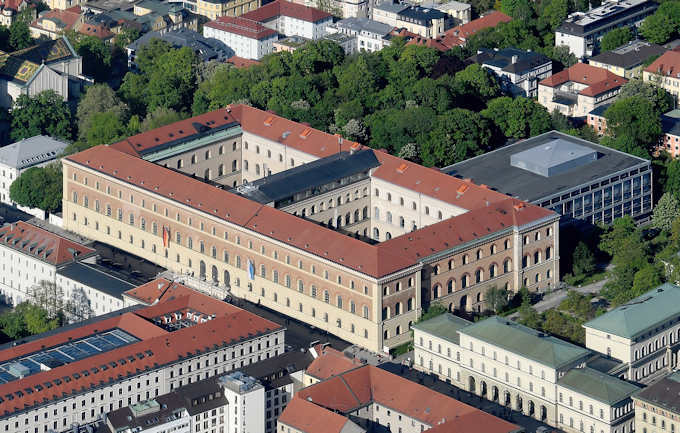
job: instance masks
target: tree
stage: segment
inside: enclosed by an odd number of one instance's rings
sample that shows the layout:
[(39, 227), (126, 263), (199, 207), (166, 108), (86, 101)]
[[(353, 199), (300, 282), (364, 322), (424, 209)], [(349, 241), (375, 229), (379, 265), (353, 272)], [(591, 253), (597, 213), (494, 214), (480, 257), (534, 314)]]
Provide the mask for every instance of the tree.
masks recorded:
[(112, 56), (111, 46), (95, 36), (78, 35), (74, 42), (74, 48), (83, 59), (83, 74), (93, 77), (97, 81), (104, 81), (109, 78), (111, 74)]
[(657, 287), (663, 283), (663, 275), (660, 268), (652, 264), (647, 264), (635, 273), (631, 293), (628, 295), (630, 299), (641, 295)]
[(582, 278), (590, 275), (595, 269), (595, 258), (592, 252), (584, 242), (580, 241), (576, 247), (573, 254), (572, 264), (573, 275), (578, 278)]
[(599, 248), (604, 252), (613, 257), (625, 252), (625, 241), (635, 234), (636, 227), (634, 221), (630, 216), (627, 215), (623, 217), (615, 219), (611, 226), (601, 235), (600, 239)]
[(468, 110), (456, 108), (438, 116), (436, 124), (425, 141), (422, 145), (422, 157), (424, 165), (443, 167), (480, 154), (489, 149), (489, 145), (491, 134), (487, 121), (478, 114)]
[(612, 30), (605, 34), (601, 41), (600, 45), (601, 51), (609, 51), (619, 47), (625, 44), (633, 39), (633, 36), (631, 32), (629, 27), (623, 26)]
[(672, 159), (667, 162), (666, 167), (666, 180), (664, 184), (664, 191), (673, 194), (673, 196), (680, 200), (680, 160), (676, 159)]
[(137, 40), (141, 35), (139, 30), (135, 28), (124, 25), (118, 33), (115, 38), (115, 44), (118, 49), (122, 50), (133, 42)]
[(500, 89), (496, 77), (488, 70), (477, 64), (472, 64), (465, 69), (457, 73), (454, 78), (453, 85), (454, 89), (461, 98), (466, 101), (465, 105), (472, 108), (476, 106), (483, 106), (486, 101), (499, 95)]
[(141, 132), (147, 131), (153, 129), (179, 121), (186, 117), (182, 114), (177, 112), (171, 108), (156, 107), (156, 109), (148, 113), (141, 124)]
[(90, 129), (92, 118), (95, 114), (100, 113), (109, 112), (114, 114), (123, 122), (127, 121), (129, 113), (129, 109), (108, 85), (104, 84), (96, 84), (88, 87), (85, 93), (81, 98), (78, 104), (77, 109), (76, 116), (78, 124), (78, 135), (80, 139), (85, 139), (88, 131)]
[(20, 50), (29, 47), (34, 44), (30, 34), (30, 30), (27, 23), (21, 20), (16, 20), (10, 25), (9, 32), (9, 41), (10, 47), (14, 50)]
[(439, 304), (431, 304), (425, 313), (421, 315), (421, 316), (417, 321), (417, 323), (425, 321), (443, 314), (447, 313), (447, 309), (443, 305)]
[(18, 306), (17, 309), (23, 315), (27, 332), (31, 335), (33, 335), (49, 331), (55, 329), (59, 326), (59, 321), (56, 317), (52, 318), (49, 315), (47, 311), (40, 307), (29, 303), (23, 303)]
[(487, 305), (494, 313), (498, 313), (504, 309), (508, 304), (508, 291), (504, 289), (499, 289), (495, 286), (491, 286), (485, 293), (485, 298)]
[(646, 40), (653, 43), (662, 44), (670, 40), (673, 36), (677, 34), (680, 23), (680, 2), (676, 1), (668, 1), (662, 3), (655, 13), (644, 20), (639, 30)]
[(46, 90), (32, 97), (25, 94), (20, 95), (15, 101), (11, 114), (11, 138), (15, 141), (41, 134), (64, 139), (69, 139), (73, 133), (71, 128), (72, 120), (71, 111), (62, 97), (52, 90)]
[(651, 102), (656, 113), (660, 115), (670, 110), (673, 106), (674, 101), (672, 96), (664, 89), (654, 84), (637, 79), (633, 79), (623, 85), (619, 94), (618, 98), (623, 99), (636, 96)]
[(678, 199), (674, 195), (669, 192), (667, 192), (662, 195), (653, 211), (652, 222), (654, 226), (669, 233), (672, 227), (673, 221), (678, 217), (679, 207)]
[(345, 125), (342, 130), (343, 130), (344, 136), (351, 140), (361, 142), (365, 142), (367, 137), (366, 128), (362, 120), (360, 119), (350, 119)]
[(418, 144), (413, 142), (409, 142), (402, 146), (397, 155), (399, 158), (406, 159), (413, 162), (420, 163), (420, 149)]
[(93, 316), (93, 311), (91, 307), (91, 302), (87, 295), (82, 288), (79, 287), (72, 290), (71, 295), (65, 306), (65, 311), (68, 318), (69, 322), (76, 322), (86, 320)]
[(544, 107), (527, 98), (521, 97), (514, 98), (504, 97), (500, 97), (490, 101), (486, 109), (481, 112), (482, 115), (496, 124), (504, 135), (508, 138), (525, 138), (537, 135), (550, 130), (552, 122), (551, 116)]
[(91, 117), (90, 126), (85, 135), (88, 146), (95, 146), (101, 144), (110, 144), (124, 138), (128, 131), (125, 124), (121, 120), (118, 114), (111, 111), (100, 113), (96, 113)]
[(637, 155), (643, 151), (649, 154), (655, 147), (662, 132), (660, 119), (651, 102), (638, 96), (624, 98), (619, 98), (604, 112), (607, 123), (607, 133), (611, 136), (619, 140), (614, 142), (614, 147), (620, 147), (623, 142), (627, 147), (629, 143), (633, 143), (633, 146), (640, 149)]
[(518, 20), (527, 20), (533, 17), (533, 9), (529, 1), (525, 0), (501, 0), (501, 11), (506, 14)]
[(64, 293), (62, 288), (53, 282), (46, 280), (40, 280), (38, 284), (31, 287), (30, 292), (30, 302), (46, 311), (47, 315), (51, 317), (57, 317), (58, 313), (62, 311), (64, 307)]
[(527, 302), (523, 302), (518, 310), (519, 315), (518, 322), (523, 325), (535, 329), (541, 329), (542, 319), (539, 313)]
[(538, 14), (538, 23), (537, 25), (539, 29), (544, 29), (550, 32), (554, 32), (559, 25), (567, 18), (569, 11), (569, 0), (551, 0), (541, 2), (542, 9)]
[(60, 210), (62, 197), (62, 180), (61, 165), (56, 163), (41, 167), (32, 167), (23, 172), (10, 186), (10, 196), (11, 200), (21, 205), (29, 207), (36, 207), (49, 212), (56, 212)]

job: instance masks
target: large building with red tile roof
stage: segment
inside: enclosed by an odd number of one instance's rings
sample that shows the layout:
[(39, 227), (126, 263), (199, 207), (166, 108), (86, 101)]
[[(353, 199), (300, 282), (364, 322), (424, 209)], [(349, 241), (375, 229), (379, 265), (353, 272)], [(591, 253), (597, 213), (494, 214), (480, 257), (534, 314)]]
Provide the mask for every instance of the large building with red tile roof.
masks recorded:
[(618, 76), (607, 70), (583, 63), (578, 63), (543, 80), (538, 85), (538, 102), (551, 112), (555, 110), (569, 117), (583, 117), (601, 105), (611, 104), (619, 93), (622, 86), (629, 81), (625, 78)]
[[(281, 415), (278, 422), (278, 431), (313, 433), (340, 432), (371, 432), (376, 424), (393, 431), (401, 431), (405, 433), (427, 432), (488, 433), (513, 433), (523, 431), (522, 427), (511, 423), (375, 366), (365, 365), (340, 374), (300, 390)], [(350, 418), (353, 425), (345, 425)]]
[[(377, 352), (408, 341), (409, 329), (426, 306), (437, 301), (451, 310), (480, 310), (484, 308), (484, 294), (492, 285), (514, 291), (525, 285), (534, 292), (555, 286), (559, 272), (557, 252), (558, 215), (551, 211), (530, 205), (481, 185), (377, 151), (262, 110), (238, 104), (148, 131), (111, 145), (92, 148), (64, 159), (64, 227), (87, 237), (108, 243), (180, 274), (188, 274), (229, 291), (232, 295), (263, 305)], [(151, 303), (157, 293), (137, 295)]]
[(680, 85), (680, 51), (671, 50), (664, 53), (645, 69), (643, 71), (643, 81), (652, 83), (664, 89), (671, 94), (676, 102), (680, 102), (680, 91), (678, 90)]
[(221, 41), (227, 46), (233, 49), (236, 56), (251, 60), (259, 60), (265, 55), (273, 52), (273, 43), (278, 40), (277, 32), (267, 27), (256, 21), (242, 17), (223, 16), (213, 21), (206, 23), (203, 28), (203, 35), (207, 38), (213, 38)]
[(83, 323), (0, 347), (0, 430), (18, 432), (30, 424), (30, 431), (62, 431), (97, 421), (102, 414), (164, 394), (184, 385), (279, 355), (284, 352), (284, 329), (279, 325), (235, 307), (161, 279), (150, 283), (169, 287), (169, 291), (177, 289), (177, 296), (170, 296), (153, 306), (122, 310)]
[(316, 8), (302, 5), (285, 0), (276, 0), (257, 9), (247, 12), (241, 17), (258, 22), (269, 28), (270, 28), (285, 36), (298, 36), (313, 40), (319, 39), (325, 35), (327, 25), (333, 23), (333, 16), (329, 13)]
[(481, 30), (495, 27), (502, 23), (506, 23), (512, 21), (511, 17), (499, 11), (493, 11), (488, 14), (464, 24), (452, 28), (446, 31), (444, 35), (440, 38), (440, 42), (449, 48), (456, 46), (465, 46), (469, 38)]

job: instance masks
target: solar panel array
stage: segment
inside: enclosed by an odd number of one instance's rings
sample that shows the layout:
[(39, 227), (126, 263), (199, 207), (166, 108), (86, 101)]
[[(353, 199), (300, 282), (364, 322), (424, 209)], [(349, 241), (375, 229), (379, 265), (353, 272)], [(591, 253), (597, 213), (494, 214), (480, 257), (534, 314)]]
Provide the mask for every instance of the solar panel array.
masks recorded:
[(30, 375), (66, 364), (74, 362), (139, 341), (137, 338), (119, 329), (115, 329), (79, 340), (67, 343), (0, 364), (0, 384), (2, 384), (16, 380), (22, 377)]

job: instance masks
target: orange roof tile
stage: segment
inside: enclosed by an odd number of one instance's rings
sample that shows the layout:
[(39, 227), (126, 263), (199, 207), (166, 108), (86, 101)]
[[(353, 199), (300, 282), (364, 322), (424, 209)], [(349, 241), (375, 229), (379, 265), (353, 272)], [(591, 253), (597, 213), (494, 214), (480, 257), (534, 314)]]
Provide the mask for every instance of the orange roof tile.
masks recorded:
[(612, 73), (608, 70), (583, 63), (578, 63), (569, 68), (542, 80), (539, 85), (550, 87), (555, 87), (570, 81), (571, 81), (589, 86), (578, 92), (585, 96), (594, 96), (619, 87), (623, 86), (628, 80)]
[(0, 228), (0, 244), (53, 265), (59, 265), (73, 261), (77, 257), (83, 257), (95, 254), (95, 250), (92, 249), (27, 223), (21, 221), (14, 224), (10, 224)]
[[(192, 125), (197, 121), (212, 118), (222, 119), (224, 125), (234, 120), (239, 122), (243, 130), (285, 145), (320, 158), (332, 155), (341, 150), (357, 149), (356, 143), (313, 129), (307, 132), (308, 126), (248, 106), (237, 105), (140, 134), (110, 146), (98, 146), (68, 157), (67, 159), (141, 188), (290, 245), (299, 249), (371, 276), (380, 277), (419, 263), (424, 257), (485, 235), (493, 228), (497, 230), (511, 226), (518, 217), (517, 213), (507, 210), (508, 205), (518, 202), (501, 193), (446, 175), (438, 170), (425, 167), (379, 151), (373, 151), (381, 164), (371, 175), (385, 181), (457, 206), (466, 214), (436, 225), (451, 237), (432, 237), (427, 227), (392, 240), (392, 246), (399, 246), (399, 250), (370, 244), (271, 207), (261, 205), (245, 198), (136, 157), (137, 152), (151, 151), (156, 146), (164, 145), (179, 136), (185, 138), (196, 133)], [(528, 221), (557, 215), (550, 211), (531, 205), (521, 214), (521, 219)], [(424, 248), (420, 245), (430, 239), (434, 245)], [(464, 224), (473, 224), (476, 230), (466, 230)], [(224, 126), (217, 122), (209, 126), (216, 127)], [(496, 207), (488, 205), (504, 202)]]
[[(520, 427), (456, 400), (394, 374), (371, 365), (366, 365), (341, 374), (303, 389), (298, 392), (295, 398), (347, 415), (360, 408), (373, 403), (377, 403), (431, 426), (446, 426), (446, 429), (431, 431), (466, 433), (478, 433), (482, 425), (484, 433), (505, 433), (521, 431)], [(288, 425), (295, 425), (299, 417), (306, 417), (309, 413), (299, 408), (292, 413), (287, 413), (287, 407), (282, 415)], [(306, 430), (306, 433), (322, 432), (324, 430)]]
[(667, 76), (680, 77), (680, 52), (673, 50), (666, 52), (658, 58), (645, 69), (646, 72)]
[(347, 357), (341, 352), (329, 346), (324, 347), (320, 346), (315, 347), (318, 357), (312, 361), (306, 370), (306, 374), (314, 377), (320, 380), (325, 380), (332, 376), (346, 372), (361, 365), (356, 361)]
[(245, 68), (261, 64), (262, 63), (258, 61), (237, 56), (233, 56), (226, 60), (226, 62), (232, 64), (234, 67), (239, 68)]
[(299, 398), (293, 398), (286, 407), (283, 413), (279, 417), (278, 421), (305, 433), (340, 433), (349, 420), (345, 417), (325, 409), (312, 403)]
[(258, 22), (251, 19), (247, 19), (242, 17), (238, 17), (222, 16), (203, 25), (209, 27), (226, 32), (235, 34), (252, 39), (261, 40), (277, 36), (277, 32), (264, 26)]
[(465, 24), (454, 27), (446, 31), (440, 42), (446, 47), (451, 48), (454, 46), (464, 46), (468, 38), (481, 30), (499, 25), (501, 23), (506, 23), (512, 21), (511, 17), (499, 11), (494, 11), (486, 15)]
[[(33, 406), (44, 404), (44, 400), (60, 399), (70, 395), (77, 395), (91, 388), (113, 380), (118, 381), (125, 377), (138, 374), (142, 371), (158, 368), (163, 365), (175, 362), (181, 357), (192, 356), (206, 351), (215, 350), (216, 346), (224, 346), (282, 329), (280, 325), (233, 306), (228, 306), (233, 312), (196, 325), (168, 332), (141, 317), (153, 313), (174, 313), (176, 306), (173, 302), (162, 302), (156, 306), (97, 322), (43, 338), (18, 346), (0, 351), (0, 360), (6, 360), (49, 348), (74, 339), (81, 338), (108, 330), (118, 328), (140, 339), (140, 341), (25, 377), (19, 381), (8, 382), (0, 385), (0, 413), (12, 413)], [(202, 304), (207, 296), (193, 291), (191, 296), (197, 299), (186, 301), (190, 305)], [(17, 392), (19, 385), (22, 392), (20, 396)]]
[(267, 21), (282, 16), (286, 16), (309, 22), (316, 22), (333, 17), (332, 15), (322, 10), (294, 3), (284, 0), (276, 0), (259, 8), (241, 15), (240, 17), (259, 22)]

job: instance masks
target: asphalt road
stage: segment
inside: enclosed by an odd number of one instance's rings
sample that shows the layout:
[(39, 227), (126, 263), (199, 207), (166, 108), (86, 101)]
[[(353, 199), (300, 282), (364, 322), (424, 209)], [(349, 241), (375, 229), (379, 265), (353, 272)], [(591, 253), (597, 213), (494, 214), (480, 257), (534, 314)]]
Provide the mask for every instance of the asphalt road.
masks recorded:
[(290, 350), (297, 350), (301, 348), (309, 348), (312, 342), (329, 343), (333, 347), (339, 350), (343, 351), (352, 345), (341, 339), (318, 328), (313, 327), (286, 316), (283, 314), (260, 305), (255, 304), (245, 300), (232, 297), (232, 304), (286, 327), (286, 344)]

